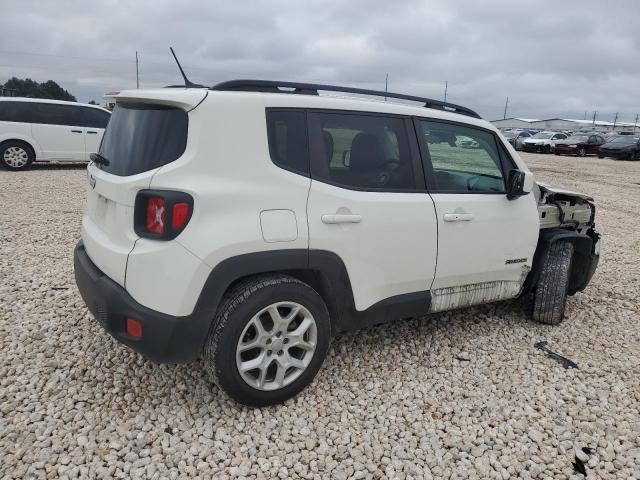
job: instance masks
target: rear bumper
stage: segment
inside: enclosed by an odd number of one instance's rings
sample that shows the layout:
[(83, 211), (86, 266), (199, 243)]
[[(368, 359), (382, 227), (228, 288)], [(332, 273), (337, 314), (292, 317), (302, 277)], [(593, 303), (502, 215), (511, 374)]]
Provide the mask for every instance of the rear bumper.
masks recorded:
[[(160, 363), (185, 363), (195, 360), (200, 355), (212, 317), (204, 315), (197, 310), (189, 316), (177, 317), (152, 310), (138, 303), (119, 285), (102, 272), (89, 258), (81, 240), (76, 247), (74, 253), (74, 266), (76, 282), (81, 295), (87, 306), (101, 327), (116, 339), (151, 360)], [(130, 336), (125, 331), (125, 321), (129, 316), (142, 322), (142, 336), (139, 340)]]

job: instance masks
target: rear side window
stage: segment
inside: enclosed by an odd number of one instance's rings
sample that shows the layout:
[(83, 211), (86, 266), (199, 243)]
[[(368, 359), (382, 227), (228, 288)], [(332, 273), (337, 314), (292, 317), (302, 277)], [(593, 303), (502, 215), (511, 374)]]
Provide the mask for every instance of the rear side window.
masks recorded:
[(505, 185), (501, 160), (494, 136), (489, 132), (476, 128), (455, 124), (433, 121), (420, 121), (422, 139), (427, 148), (432, 168), (430, 183), (434, 192), (457, 193), (504, 193)]
[(309, 159), (307, 129), (305, 112), (297, 110), (267, 110), (267, 128), (269, 148), (272, 161), (277, 165), (285, 169), (308, 176), (309, 174)]
[(28, 102), (1, 101), (0, 104), (0, 121), (16, 122), (31, 123), (31, 112), (35, 104)]
[(32, 115), (32, 123), (53, 125), (76, 126), (83, 126), (84, 122), (80, 108), (74, 106), (59, 104), (54, 104), (36, 103)]
[(416, 186), (411, 154), (404, 122), (402, 118), (361, 114), (316, 113), (312, 124), (315, 131), (311, 133), (319, 139), (323, 151), (319, 158), (314, 158), (312, 172), (313, 178), (349, 188), (369, 190), (414, 190)]
[(173, 107), (161, 105), (130, 103), (122, 103), (118, 102), (111, 117), (102, 142), (99, 153), (108, 160), (109, 164), (100, 166), (103, 170), (115, 175), (124, 176), (133, 175), (165, 165), (179, 158), (184, 152), (187, 144), (188, 116), (184, 110)]
[(83, 125), (87, 127), (94, 128), (98, 128), (105, 129), (109, 121), (110, 115), (109, 113), (93, 108), (83, 107), (82, 112), (84, 117), (84, 121)]

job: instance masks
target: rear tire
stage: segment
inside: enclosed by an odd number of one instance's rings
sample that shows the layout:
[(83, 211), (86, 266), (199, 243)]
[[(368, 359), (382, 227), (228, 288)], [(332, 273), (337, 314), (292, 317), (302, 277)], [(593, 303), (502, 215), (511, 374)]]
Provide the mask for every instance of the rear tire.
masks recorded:
[(542, 149), (542, 152), (546, 154), (549, 154), (550, 152), (550, 147), (549, 145), (545, 145)]
[(557, 325), (563, 320), (571, 270), (571, 265), (573, 253), (573, 244), (566, 241), (557, 241), (551, 245), (543, 261), (541, 272), (534, 293), (533, 310), (532, 315), (533, 319), (538, 322), (551, 325)]
[(312, 381), (323, 362), (330, 343), (331, 329), (329, 315), (325, 303), (317, 292), (308, 285), (292, 277), (284, 275), (268, 275), (251, 278), (238, 284), (224, 298), (216, 315), (204, 348), (204, 361), (207, 374), (229, 397), (242, 404), (254, 407), (261, 407), (281, 403), (297, 394)]
[(24, 142), (12, 140), (4, 143), (0, 147), (0, 164), (6, 169), (12, 171), (18, 171), (28, 169), (35, 159), (34, 153), (31, 147)]
[(577, 152), (577, 155), (580, 157), (585, 157), (586, 155), (586, 149), (584, 148), (579, 148)]
[(598, 154), (598, 158), (601, 159), (605, 158), (605, 156), (604, 155)]

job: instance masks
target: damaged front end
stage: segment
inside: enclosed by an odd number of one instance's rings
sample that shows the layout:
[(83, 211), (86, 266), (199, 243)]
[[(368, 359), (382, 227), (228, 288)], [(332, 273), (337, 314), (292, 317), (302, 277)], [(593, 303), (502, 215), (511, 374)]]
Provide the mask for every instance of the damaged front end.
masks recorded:
[(539, 191), (537, 198), (540, 225), (540, 229), (557, 228), (567, 228), (580, 231), (588, 227), (594, 227), (595, 213), (595, 206), (593, 203), (593, 198), (587, 195), (550, 186), (542, 183), (538, 183)]
[(593, 198), (587, 195), (539, 183), (534, 191), (537, 199), (540, 228), (540, 234), (532, 268), (524, 284), (523, 293), (528, 293), (535, 287), (540, 271), (542, 262), (550, 246), (557, 241), (570, 241), (574, 246), (568, 294), (572, 295), (584, 289), (591, 279), (598, 265), (600, 249), (600, 235), (595, 228), (595, 216), (596, 208), (593, 202)]

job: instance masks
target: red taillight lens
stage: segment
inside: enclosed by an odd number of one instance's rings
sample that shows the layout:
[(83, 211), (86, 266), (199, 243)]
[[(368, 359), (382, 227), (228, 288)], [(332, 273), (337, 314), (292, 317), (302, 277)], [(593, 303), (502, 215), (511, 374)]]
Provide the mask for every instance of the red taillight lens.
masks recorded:
[(165, 230), (165, 200), (160, 197), (153, 196), (148, 198), (146, 222), (146, 228), (149, 233), (163, 234)]
[(189, 204), (185, 202), (181, 202), (173, 205), (172, 214), (172, 228), (177, 229), (182, 228), (185, 224), (188, 218), (189, 214)]
[(126, 333), (130, 336), (136, 338), (142, 338), (142, 326), (139, 320), (131, 318), (126, 318)]

